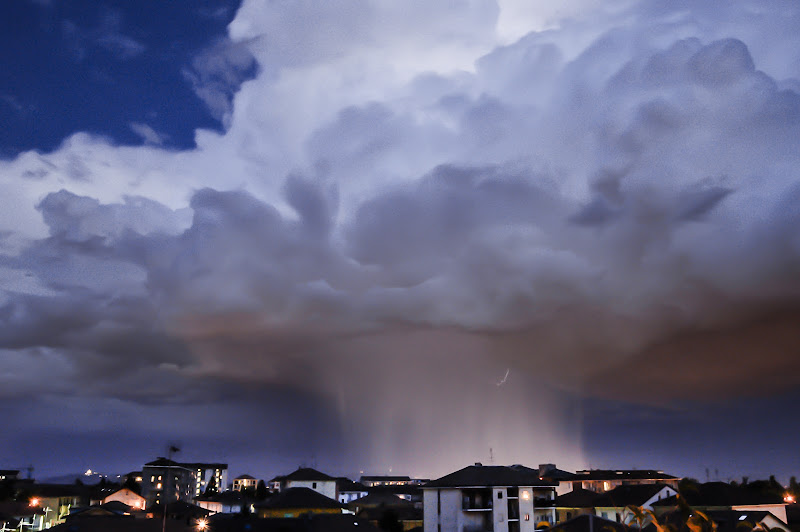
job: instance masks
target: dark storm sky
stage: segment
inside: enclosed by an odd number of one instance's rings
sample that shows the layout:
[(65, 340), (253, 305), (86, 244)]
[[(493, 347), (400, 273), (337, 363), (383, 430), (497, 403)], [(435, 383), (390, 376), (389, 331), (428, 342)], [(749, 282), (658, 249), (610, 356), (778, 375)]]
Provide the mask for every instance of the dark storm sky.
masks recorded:
[(269, 2), (255, 0), (153, 3), (21, 0), (0, 5), (0, 401), (5, 426), (0, 467), (34, 466), (43, 474), (92, 469), (121, 472), (136, 468), (176, 442), (187, 460), (229, 461), (232, 472), (271, 477), (304, 464), (343, 474), (399, 472), (433, 477), (474, 462), (653, 468), (701, 478), (800, 474), (798, 405), (800, 383), (800, 7), (790, 1), (676, 2), (571, 0), (557, 3), (508, 0)]

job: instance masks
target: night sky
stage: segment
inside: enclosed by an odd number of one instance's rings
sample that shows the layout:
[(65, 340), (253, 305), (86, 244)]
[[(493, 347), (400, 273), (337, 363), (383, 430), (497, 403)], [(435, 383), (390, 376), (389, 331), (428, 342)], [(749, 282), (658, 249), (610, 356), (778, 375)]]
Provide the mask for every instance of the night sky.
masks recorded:
[(555, 462), (560, 468), (652, 468), (703, 479), (800, 475), (800, 6), (792, 1), (480, 0), (179, 1), (13, 0), (0, 3), (0, 408), (0, 469), (35, 465), (37, 477), (91, 469), (127, 473), (177, 444), (185, 461), (227, 461), (232, 473), (269, 478), (307, 464), (332, 474), (389, 473), (436, 477), (477, 461), (500, 464)]

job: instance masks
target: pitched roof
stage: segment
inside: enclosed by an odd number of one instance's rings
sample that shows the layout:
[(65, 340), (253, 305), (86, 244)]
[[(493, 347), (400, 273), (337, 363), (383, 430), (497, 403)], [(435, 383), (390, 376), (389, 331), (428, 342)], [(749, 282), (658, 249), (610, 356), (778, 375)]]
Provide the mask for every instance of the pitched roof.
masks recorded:
[(183, 465), (167, 458), (163, 457), (159, 457), (155, 460), (147, 463), (146, 462), (145, 467), (149, 466), (152, 467), (178, 467)]
[(256, 506), (260, 508), (279, 509), (300, 509), (304, 508), (313, 509), (341, 509), (346, 507), (344, 505), (309, 488), (301, 487), (284, 490)]
[(299, 468), (285, 477), (285, 481), (335, 481), (335, 478), (311, 468)]
[(641, 506), (660, 491), (668, 487), (664, 484), (659, 483), (655, 484), (648, 484), (626, 485), (619, 486), (610, 491), (601, 494), (594, 502), (594, 507), (624, 507), (630, 505)]
[[(781, 496), (748, 489), (747, 486), (735, 486), (722, 482), (709, 482), (707, 483), (699, 484), (691, 489), (682, 490), (682, 495), (685, 501), (691, 506), (707, 507), (712, 506), (733, 506), (775, 504), (785, 504)], [(654, 503), (654, 506), (677, 506), (677, 499), (673, 496)]]
[(580, 488), (577, 488), (556, 498), (556, 507), (575, 508), (591, 508), (595, 506), (594, 502), (600, 497), (599, 493), (593, 491)]
[(368, 492), (368, 488), (359, 482), (355, 482), (348, 478), (344, 477), (339, 477), (336, 479), (337, 483), (337, 487), (339, 492)]
[(660, 479), (665, 480), (672, 479), (676, 480), (679, 478), (665, 473), (659, 470), (608, 470), (593, 469), (589, 470), (578, 470), (569, 481), (601, 480), (656, 480)]
[(557, 468), (552, 464), (540, 464), (539, 471), (541, 477), (546, 480), (561, 481), (561, 480), (568, 481), (573, 479), (574, 473)]
[(349, 509), (372, 507), (382, 506), (401, 507), (409, 506), (413, 507), (413, 503), (399, 497), (393, 494), (385, 492), (381, 492), (379, 493), (371, 493), (361, 498), (350, 501), (347, 505)]
[(476, 464), (465, 468), (425, 484), (422, 489), (446, 487), (479, 487), (502, 486), (553, 486), (556, 484), (540, 479), (538, 470), (519, 465), (505, 466), (487, 466)]
[(634, 529), (623, 524), (597, 516), (593, 514), (582, 514), (572, 519), (553, 526), (547, 530), (551, 532), (632, 532)]
[[(749, 530), (768, 516), (772, 515), (776, 520), (780, 520), (768, 511), (747, 511), (725, 510), (712, 510), (704, 512), (707, 517), (717, 525), (716, 530), (719, 532), (741, 532), (743, 523), (747, 525), (745, 529)], [(686, 525), (686, 517), (680, 509), (665, 513), (659, 520), (661, 524), (670, 524), (680, 532), (689, 532), (689, 528)], [(643, 529), (647, 532), (654, 532), (655, 528), (652, 523)]]

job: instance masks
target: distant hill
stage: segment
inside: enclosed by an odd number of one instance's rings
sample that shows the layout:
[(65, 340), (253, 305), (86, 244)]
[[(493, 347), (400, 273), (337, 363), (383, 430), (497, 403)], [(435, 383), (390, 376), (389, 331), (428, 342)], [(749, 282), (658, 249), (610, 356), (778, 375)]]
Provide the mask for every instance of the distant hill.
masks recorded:
[(86, 472), (80, 472), (74, 473), (60, 475), (41, 479), (36, 479), (36, 482), (47, 484), (74, 484), (77, 478), (85, 485), (96, 485), (104, 478), (109, 482), (121, 482), (121, 475), (113, 474), (108, 474), (93, 472), (89, 474)]

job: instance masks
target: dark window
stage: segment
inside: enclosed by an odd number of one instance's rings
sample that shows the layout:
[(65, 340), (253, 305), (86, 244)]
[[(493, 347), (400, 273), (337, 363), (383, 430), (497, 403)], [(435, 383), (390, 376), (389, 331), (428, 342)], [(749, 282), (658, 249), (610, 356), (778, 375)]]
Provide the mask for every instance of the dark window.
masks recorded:
[(315, 489), (317, 488), (317, 483), (315, 482), (312, 483), (312, 488)]
[(497, 498), (500, 499), (504, 498), (503, 497), (503, 493), (502, 492), (498, 492), (497, 494)]

